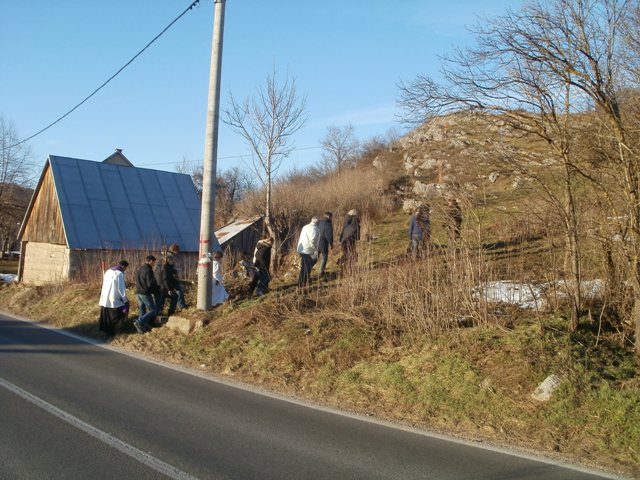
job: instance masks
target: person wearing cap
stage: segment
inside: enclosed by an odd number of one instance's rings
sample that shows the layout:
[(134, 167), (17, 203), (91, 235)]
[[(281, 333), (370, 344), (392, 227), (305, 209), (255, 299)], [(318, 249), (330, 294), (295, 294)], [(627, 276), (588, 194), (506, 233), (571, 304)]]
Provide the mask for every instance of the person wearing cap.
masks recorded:
[(156, 317), (158, 309), (156, 301), (160, 294), (160, 288), (154, 275), (153, 269), (156, 263), (156, 258), (152, 255), (148, 255), (145, 262), (136, 272), (136, 297), (139, 307), (139, 317), (134, 323), (134, 327), (141, 334), (151, 329), (150, 323)]
[(360, 225), (357, 210), (353, 209), (347, 213), (341, 233), (340, 238), (340, 243), (342, 248), (343, 254), (339, 262), (340, 264), (342, 273), (347, 273), (351, 272), (357, 263), (357, 254), (356, 243), (360, 238)]
[(320, 278), (325, 276), (325, 270), (328, 259), (329, 250), (333, 248), (333, 235), (332, 212), (327, 211), (324, 214), (318, 225), (319, 232), (318, 249), (320, 259), (319, 274)]
[(319, 234), (318, 225), (319, 219), (315, 215), (309, 224), (305, 225), (302, 229), (298, 240), (297, 251), (300, 256), (301, 262), (298, 280), (298, 286), (302, 288), (306, 287), (310, 280), (310, 273), (317, 260), (318, 254), (318, 242)]
[(108, 335), (112, 336), (121, 331), (127, 318), (129, 309), (129, 301), (127, 297), (125, 284), (124, 273), (129, 264), (126, 260), (121, 260), (119, 263), (113, 266), (106, 271), (103, 276), (103, 280), (99, 302), (100, 308), (99, 329)]

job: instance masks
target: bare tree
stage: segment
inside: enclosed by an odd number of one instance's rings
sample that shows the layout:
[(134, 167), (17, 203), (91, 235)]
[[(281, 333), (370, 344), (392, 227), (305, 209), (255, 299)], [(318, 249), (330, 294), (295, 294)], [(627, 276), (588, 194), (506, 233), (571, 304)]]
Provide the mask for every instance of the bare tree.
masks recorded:
[[(254, 188), (253, 179), (248, 172), (237, 167), (233, 167), (219, 172), (216, 177), (216, 227), (219, 227), (229, 222), (236, 215), (236, 207), (248, 191)], [(175, 166), (176, 172), (190, 175), (199, 196), (202, 194), (203, 170), (202, 161), (191, 161), (187, 157), (183, 157), (182, 161)]]
[(249, 191), (254, 188), (252, 175), (236, 166), (218, 173), (216, 180), (216, 193), (217, 197), (216, 206), (216, 219), (220, 226), (225, 224), (232, 220), (236, 215), (236, 210), (238, 205)]
[[(580, 305), (579, 283), (580, 279), (579, 228), (576, 212), (575, 181), (576, 176), (598, 181), (581, 169), (577, 158), (571, 123), (575, 112), (595, 112), (602, 124), (601, 134), (607, 137), (610, 152), (617, 152), (610, 159), (624, 182), (622, 209), (617, 218), (625, 219), (619, 228), (626, 232), (628, 261), (633, 267), (629, 278), (635, 286), (636, 305), (634, 309), (637, 337), (640, 336), (640, 188), (637, 155), (629, 141), (628, 131), (620, 114), (618, 95), (624, 86), (621, 55), (626, 22), (638, 2), (623, 0), (550, 0), (545, 2), (527, 1), (519, 11), (508, 11), (504, 16), (485, 22), (474, 29), (479, 46), (459, 51), (443, 60), (444, 86), (427, 77), (420, 76), (408, 84), (401, 84), (401, 102), (409, 122), (421, 121), (440, 113), (462, 109), (471, 109), (500, 114), (515, 127), (546, 140), (555, 153), (564, 176), (564, 199), (561, 211), (564, 221), (571, 274), (576, 285), (571, 327), (575, 329)], [(615, 201), (609, 201), (612, 214), (616, 211)]]
[(273, 226), (272, 203), (272, 185), (274, 177), (284, 159), (288, 157), (294, 147), (292, 141), (292, 136), (305, 125), (307, 118), (305, 112), (306, 98), (298, 98), (295, 81), (287, 76), (282, 84), (277, 82), (275, 68), (271, 75), (267, 76), (265, 86), (259, 88), (256, 94), (240, 103), (231, 95), (229, 108), (223, 111), (223, 121), (242, 136), (252, 151), (252, 166), (256, 174), (265, 187), (265, 226), (274, 239), (274, 254), (272, 258), (272, 266), (278, 264), (276, 259), (280, 246), (280, 234)]
[(354, 165), (359, 151), (359, 143), (354, 134), (354, 128), (352, 123), (343, 127), (339, 127), (334, 125), (328, 127), (325, 135), (320, 143), (323, 149), (322, 154), (322, 170), (326, 173), (337, 172), (346, 167), (350, 167)]
[(33, 164), (31, 160), (32, 154), (30, 148), (23, 143), (19, 143), (20, 139), (13, 123), (0, 116), (0, 242), (1, 251), (7, 249), (12, 240), (16, 237), (19, 224), (22, 220), (29, 202), (30, 191), (24, 189), (33, 183), (34, 177)]
[(203, 188), (203, 171), (204, 169), (202, 160), (196, 162), (189, 160), (187, 156), (183, 156), (182, 161), (178, 164), (175, 165), (176, 172), (186, 174), (191, 176), (194, 186), (195, 187), (199, 197), (201, 197)]

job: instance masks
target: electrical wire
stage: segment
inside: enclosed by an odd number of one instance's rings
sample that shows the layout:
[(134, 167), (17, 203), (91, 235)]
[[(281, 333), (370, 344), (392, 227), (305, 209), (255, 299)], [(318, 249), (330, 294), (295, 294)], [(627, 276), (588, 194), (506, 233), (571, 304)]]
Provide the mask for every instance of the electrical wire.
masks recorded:
[[(221, 156), (217, 157), (217, 160), (239, 159), (250, 158), (254, 155), (251, 152), (246, 154), (240, 154), (225, 156)], [(292, 152), (304, 151), (305, 150), (316, 150), (322, 148), (321, 146), (312, 146), (308, 147), (293, 148)], [(167, 162), (158, 162), (146, 163), (145, 166), (154, 165), (167, 165), (172, 164), (174, 165), (178, 162), (174, 161)], [(203, 160), (189, 160), (188, 163), (191, 164), (200, 164)]]
[(20, 145), (34, 138), (49, 129), (68, 116), (91, 98), (110, 82), (135, 60), (181, 18), (198, 4), (201, 0), (195, 0), (177, 17), (170, 23), (125, 64), (83, 100), (57, 119), (34, 134), (14, 144), (2, 148), (2, 151), (10, 149)]

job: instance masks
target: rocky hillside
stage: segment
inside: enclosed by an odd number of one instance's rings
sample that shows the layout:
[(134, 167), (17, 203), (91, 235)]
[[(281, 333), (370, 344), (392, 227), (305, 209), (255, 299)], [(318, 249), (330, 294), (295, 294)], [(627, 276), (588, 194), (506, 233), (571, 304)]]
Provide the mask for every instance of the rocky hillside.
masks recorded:
[(376, 168), (394, 170), (402, 173), (402, 178), (394, 184), (395, 193), (400, 198), (405, 211), (412, 211), (418, 203), (429, 202), (442, 197), (454, 196), (470, 199), (480, 188), (489, 193), (499, 193), (515, 191), (527, 182), (510, 164), (513, 160), (533, 166), (543, 166), (549, 162), (543, 153), (543, 142), (523, 135), (498, 118), (478, 113), (459, 113), (433, 119), (400, 138), (390, 149), (377, 157), (373, 163)]

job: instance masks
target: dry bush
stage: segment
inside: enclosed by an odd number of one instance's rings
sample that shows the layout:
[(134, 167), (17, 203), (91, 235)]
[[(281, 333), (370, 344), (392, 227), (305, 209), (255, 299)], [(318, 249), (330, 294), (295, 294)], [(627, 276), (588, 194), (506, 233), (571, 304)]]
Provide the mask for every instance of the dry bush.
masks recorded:
[(496, 277), (483, 252), (464, 248), (434, 248), (422, 258), (414, 260), (408, 257), (382, 264), (375, 264), (361, 242), (360, 268), (353, 274), (341, 278), (337, 287), (329, 292), (328, 308), (336, 313), (352, 318), (358, 318), (382, 331), (387, 336), (402, 336), (409, 339), (427, 335), (434, 335), (446, 329), (496, 322), (497, 318), (486, 303), (473, 297), (474, 285)]
[[(350, 209), (357, 209), (361, 216), (377, 220), (394, 208), (393, 203), (385, 194), (392, 174), (371, 168), (344, 169), (343, 171), (317, 179), (313, 179), (303, 173), (297, 172), (292, 173), (274, 186), (272, 213), (274, 224), (279, 229), (285, 245), (282, 253), (288, 253), (287, 242), (291, 244), (297, 240), (297, 235), (301, 227), (309, 222), (314, 215), (320, 216), (326, 211), (332, 211), (334, 215), (334, 228), (339, 235), (343, 217)], [(248, 195), (242, 203), (241, 210), (244, 214), (253, 215), (264, 211), (264, 194), (257, 190)]]

